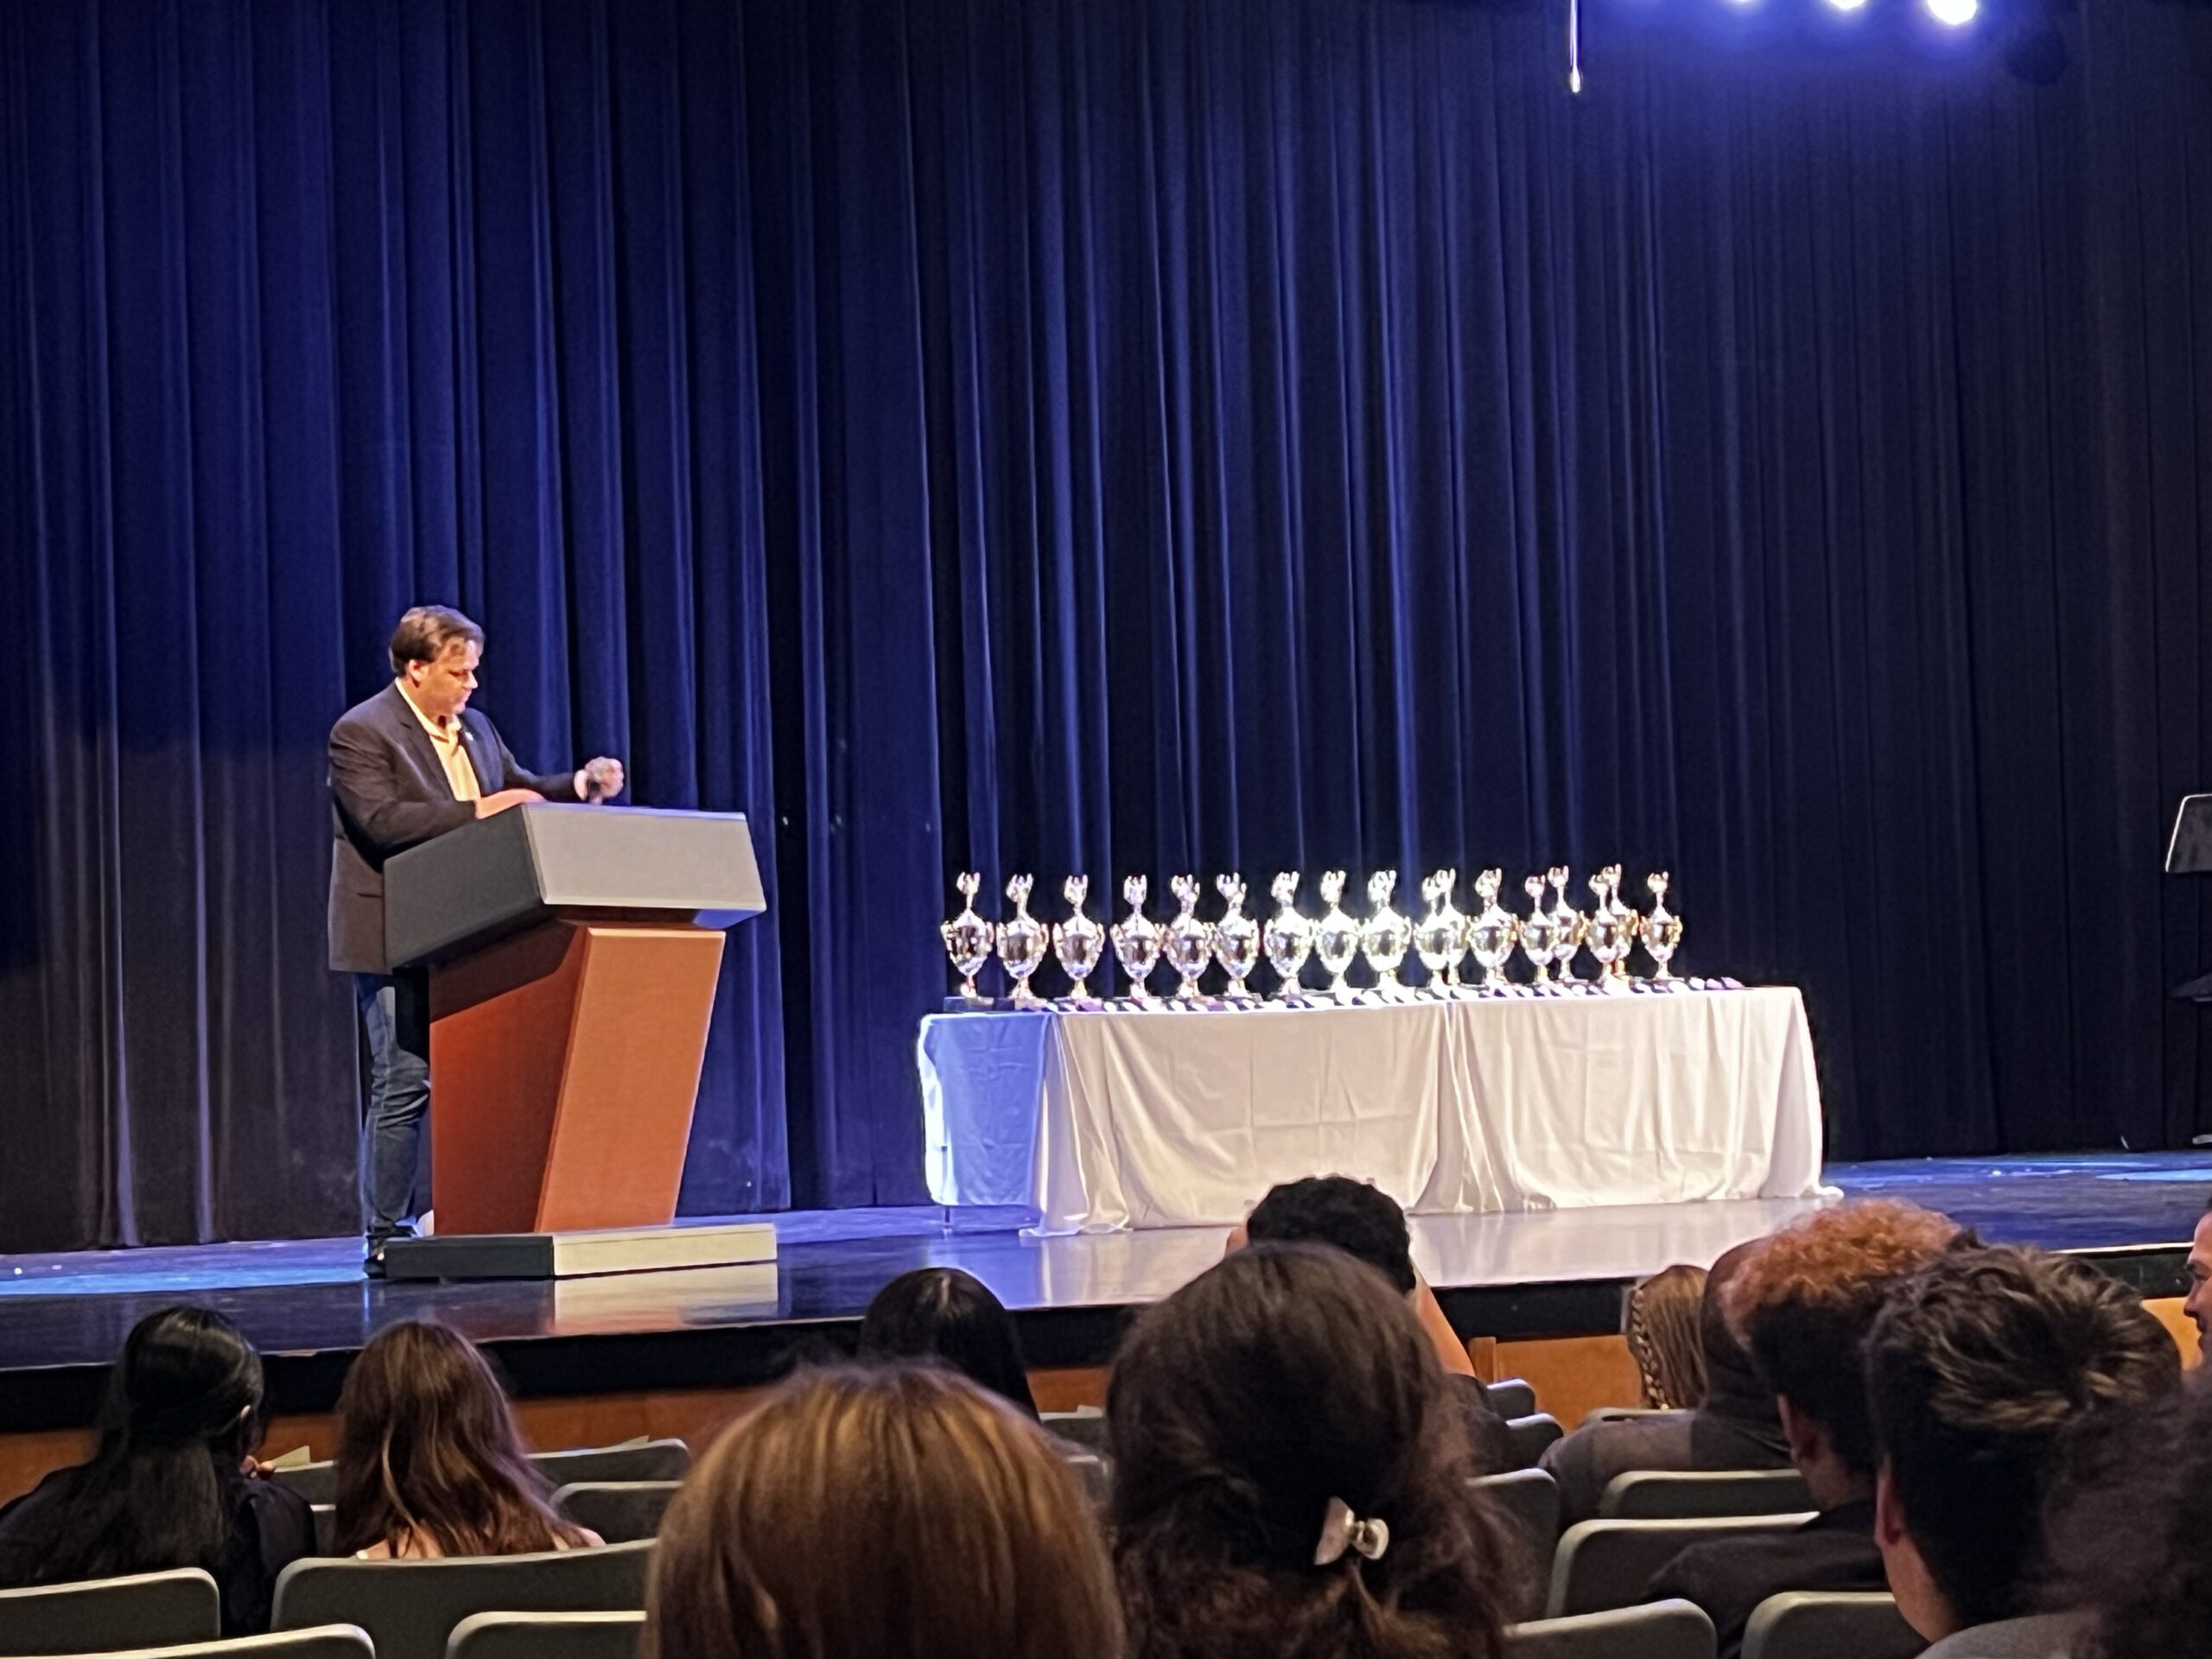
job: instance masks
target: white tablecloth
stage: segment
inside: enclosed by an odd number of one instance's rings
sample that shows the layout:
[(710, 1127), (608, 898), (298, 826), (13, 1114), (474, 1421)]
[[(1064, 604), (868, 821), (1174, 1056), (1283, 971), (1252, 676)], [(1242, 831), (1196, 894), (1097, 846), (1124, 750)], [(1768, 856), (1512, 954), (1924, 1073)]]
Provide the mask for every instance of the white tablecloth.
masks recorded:
[(1820, 1096), (1803, 1006), (1795, 988), (1198, 1012), (1162, 1010), (954, 1014), (924, 1020), (918, 1047), (926, 1119), (929, 1188), (940, 1204), (1030, 1206), (1045, 1234), (1234, 1223), (1275, 1182), (1327, 1172), (1371, 1179), (1415, 1214), (1457, 1214), (1726, 1198), (1817, 1197), (1822, 1145)]

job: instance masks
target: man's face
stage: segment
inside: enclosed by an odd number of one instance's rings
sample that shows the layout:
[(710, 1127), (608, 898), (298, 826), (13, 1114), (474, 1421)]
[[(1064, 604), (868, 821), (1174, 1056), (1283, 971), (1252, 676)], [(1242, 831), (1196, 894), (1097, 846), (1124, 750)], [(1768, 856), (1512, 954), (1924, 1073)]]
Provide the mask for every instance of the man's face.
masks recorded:
[(2212, 1358), (2212, 1212), (2207, 1213), (2196, 1224), (2186, 1267), (2190, 1286), (2183, 1309), (2198, 1329), (2201, 1352)]
[(480, 657), (480, 647), (473, 640), (449, 639), (439, 657), (431, 662), (411, 662), (407, 664), (408, 690), (419, 708), (434, 718), (450, 718), (462, 712), (477, 683), (476, 671)]

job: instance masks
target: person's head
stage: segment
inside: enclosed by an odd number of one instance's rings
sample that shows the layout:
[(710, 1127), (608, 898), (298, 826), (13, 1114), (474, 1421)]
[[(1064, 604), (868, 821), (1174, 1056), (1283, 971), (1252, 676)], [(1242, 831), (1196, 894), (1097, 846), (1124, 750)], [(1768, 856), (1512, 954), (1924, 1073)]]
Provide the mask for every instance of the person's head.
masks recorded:
[(1120, 1619), (1097, 1524), (1071, 1472), (1041, 1430), (998, 1398), (941, 1367), (888, 1365), (808, 1371), (787, 1382), (721, 1437), (678, 1494), (664, 1522), (651, 1574), (643, 1659), (1111, 1659), (1120, 1653)]
[(2173, 1338), (2128, 1288), (2083, 1262), (2024, 1249), (1958, 1249), (1894, 1286), (1866, 1340), (1866, 1373), (1879, 1463), (1876, 1532), (1891, 1589), (1906, 1619), (1931, 1642), (1960, 1630), (2015, 1616), (2031, 1606), (2042, 1570), (2042, 1510), (2062, 1431), (2106, 1408), (2143, 1401), (2173, 1386), (2180, 1370)]
[(1706, 1393), (1700, 1406), (1705, 1412), (1725, 1420), (1778, 1452), (1785, 1449), (1774, 1395), (1730, 1324), (1726, 1311), (1730, 1286), (1765, 1245), (1763, 1237), (1734, 1247), (1720, 1255), (1709, 1270), (1700, 1308), (1700, 1337), (1706, 1372)]
[[(1135, 1659), (1259, 1651), (1366, 1659), (1498, 1653), (1504, 1586), (1498, 1535), (1465, 1488), (1471, 1468), (1463, 1421), (1413, 1310), (1364, 1264), (1321, 1245), (1265, 1243), (1236, 1252), (1148, 1312), (1128, 1337), (1109, 1377), (1106, 1408), (1115, 1462), (1112, 1508), (1115, 1557)], [(1344, 1514), (1372, 1526), (1357, 1529), (1367, 1549), (1343, 1547)]]
[(2072, 1449), (2068, 1476), (2049, 1516), (2050, 1601), (2057, 1607), (2093, 1616), (2089, 1632), (2074, 1646), (2077, 1659), (2199, 1659), (2212, 1628), (2212, 1575), (2203, 1569), (2205, 1539), (2212, 1535), (2212, 1370), (2198, 1370), (2177, 1389), (2132, 1412), (2107, 1414), (2111, 1426)]
[(456, 610), (439, 605), (410, 607), (398, 620), (387, 649), (393, 672), (423, 713), (440, 718), (460, 715), (474, 689), (484, 640), (482, 628)]
[(993, 1292), (973, 1275), (957, 1268), (934, 1267), (912, 1270), (891, 1281), (874, 1298), (863, 1319), (858, 1349), (863, 1359), (937, 1358), (1010, 1402), (1034, 1419), (1038, 1414), (1012, 1317)]
[(1706, 1389), (1706, 1368), (1700, 1329), (1707, 1269), (1678, 1264), (1639, 1282), (1629, 1294), (1624, 1333), (1638, 1368), (1643, 1405), (1660, 1410), (1691, 1408), (1702, 1402)]
[(2190, 1286), (2183, 1310), (2197, 1327), (2200, 1353), (2212, 1358), (2212, 1206), (2196, 1223), (2186, 1265)]
[(259, 1357), (237, 1328), (220, 1314), (196, 1307), (175, 1306), (148, 1315), (133, 1328), (111, 1374), (102, 1412), (99, 1449), (59, 1522), (37, 1577), (47, 1583), (190, 1567), (220, 1567), (233, 1529), (236, 1491), (243, 1459), (258, 1439), (264, 1386)]
[(1332, 1245), (1380, 1271), (1402, 1294), (1412, 1294), (1416, 1282), (1408, 1223), (1402, 1207), (1380, 1188), (1339, 1175), (1303, 1179), (1275, 1185), (1261, 1201), (1245, 1222), (1244, 1235), (1250, 1243), (1314, 1243)]
[(346, 1377), (337, 1407), (335, 1541), (341, 1554), (383, 1544), (395, 1553), (486, 1555), (544, 1550), (585, 1541), (581, 1530), (554, 1515), (545, 1484), (529, 1461), (505, 1393), (484, 1357), (470, 1342), (439, 1324), (410, 1321), (385, 1327), (360, 1351)]
[(1729, 1316), (1777, 1399), (1793, 1458), (1822, 1509), (1872, 1494), (1878, 1460), (1865, 1383), (1864, 1344), (1890, 1289), (1902, 1276), (1933, 1264), (1951, 1245), (1960, 1230), (1946, 1217), (1909, 1203), (1872, 1199), (1820, 1211), (1777, 1233), (1734, 1278), (1728, 1293)]

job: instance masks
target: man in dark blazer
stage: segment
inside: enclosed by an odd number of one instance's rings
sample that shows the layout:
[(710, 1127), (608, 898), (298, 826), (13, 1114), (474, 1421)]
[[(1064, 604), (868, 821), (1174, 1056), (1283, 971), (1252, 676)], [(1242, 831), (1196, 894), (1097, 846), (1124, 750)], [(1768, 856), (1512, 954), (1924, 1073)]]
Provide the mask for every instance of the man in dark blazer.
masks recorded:
[(360, 1141), (359, 1178), (367, 1274), (381, 1277), (386, 1242), (406, 1233), (429, 1205), (429, 1163), (423, 1130), (429, 1096), (427, 984), (420, 970), (395, 972), (385, 952), (383, 868), (387, 858), (474, 820), (531, 800), (603, 801), (621, 791), (624, 772), (619, 760), (600, 756), (572, 773), (539, 776), (523, 771), (486, 716), (468, 708), (485, 636), (476, 624), (447, 607), (417, 607), (401, 617), (388, 649), (395, 681), (341, 716), (331, 732), (328, 748), (334, 832), (328, 912), (331, 968), (351, 974), (372, 1053), (370, 1096)]

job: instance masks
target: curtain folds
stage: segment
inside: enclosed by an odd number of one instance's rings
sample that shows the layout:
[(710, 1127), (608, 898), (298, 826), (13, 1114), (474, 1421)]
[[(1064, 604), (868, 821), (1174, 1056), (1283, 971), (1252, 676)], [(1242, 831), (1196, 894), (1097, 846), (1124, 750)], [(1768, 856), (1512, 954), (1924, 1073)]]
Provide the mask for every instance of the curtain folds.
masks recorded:
[(773, 908), (733, 934), (683, 1200), (690, 1212), (917, 1200), (923, 1185), (912, 1028), (949, 982), (934, 934), (957, 868), (1037, 872), (1047, 917), (1066, 871), (1090, 872), (1095, 915), (1126, 873), (1396, 866), (1403, 905), (1433, 866), (1671, 868), (1690, 969), (1801, 983), (1819, 1042), (1834, 1151), (1869, 1155), (2180, 1144), (2209, 1117), (2200, 1022), (2163, 988), (2212, 963), (2212, 912), (2158, 867), (2173, 798), (2211, 780), (2212, 82), (2202, 10), (2121, 0), (2068, 16), (2069, 70), (2033, 87), (1985, 50), (1947, 57), (1695, 39), (1632, 7), (1592, 8), (1586, 93), (1568, 98), (1545, 9), (1396, 0), (61, 0), (0, 9), (0, 522), (16, 803), (0, 826), (0, 1249), (337, 1232), (351, 1227), (357, 1046), (346, 986), (322, 969), (327, 725), (380, 681), (382, 639), (408, 602), (458, 602), (489, 631), (480, 701), (529, 765), (622, 753), (639, 802), (748, 812)]

